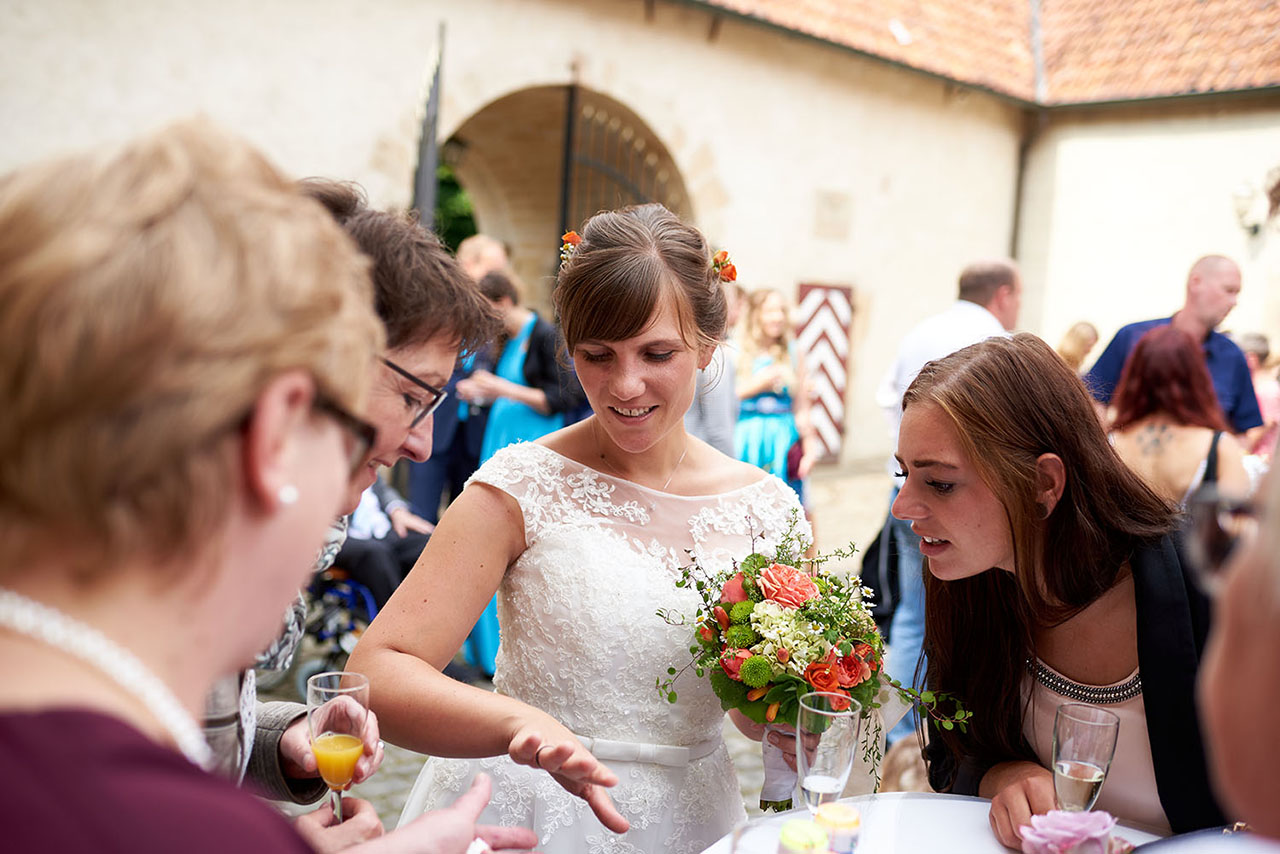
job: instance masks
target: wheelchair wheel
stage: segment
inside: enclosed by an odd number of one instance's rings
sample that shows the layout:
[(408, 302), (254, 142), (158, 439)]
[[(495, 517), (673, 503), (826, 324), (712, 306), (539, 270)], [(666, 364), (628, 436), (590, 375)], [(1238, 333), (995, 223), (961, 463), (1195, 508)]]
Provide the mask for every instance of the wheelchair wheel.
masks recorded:
[(311, 676), (334, 669), (341, 669), (341, 667), (332, 667), (328, 658), (315, 658), (303, 662), (297, 667), (294, 678), (295, 688), (300, 699), (304, 704), (307, 700), (307, 683)]

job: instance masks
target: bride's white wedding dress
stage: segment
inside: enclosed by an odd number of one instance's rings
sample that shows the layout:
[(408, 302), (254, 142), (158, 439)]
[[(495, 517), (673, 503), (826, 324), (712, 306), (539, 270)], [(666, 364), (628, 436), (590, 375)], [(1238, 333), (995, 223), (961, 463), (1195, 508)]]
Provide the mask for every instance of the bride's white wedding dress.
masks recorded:
[[(656, 691), (655, 682), (689, 661), (693, 627), (669, 625), (655, 613), (666, 608), (692, 618), (699, 602), (696, 592), (674, 586), (692, 551), (704, 568), (718, 572), (750, 552), (754, 534), (756, 549), (770, 555), (799, 505), (793, 491), (773, 476), (722, 494), (694, 497), (670, 495), (595, 471), (538, 444), (524, 443), (500, 451), (471, 478), (511, 494), (523, 512), (527, 549), (505, 575), (497, 594), (501, 641), (494, 681), (497, 691), (544, 710), (573, 731), (621, 780), (609, 793), (632, 829), (621, 837), (605, 829), (581, 800), (568, 794), (544, 771), (516, 764), (504, 755), (480, 760), (429, 758), (408, 798), (401, 822), (454, 802), (480, 770), (493, 777), (493, 796), (479, 822), (530, 827), (539, 835), (538, 849), (553, 854), (596, 852), (696, 854), (712, 844), (745, 817), (739, 785), (720, 733), (724, 714), (706, 679), (688, 671), (673, 685), (679, 696), (674, 705)], [(798, 531), (807, 539), (810, 531), (800, 514)]]

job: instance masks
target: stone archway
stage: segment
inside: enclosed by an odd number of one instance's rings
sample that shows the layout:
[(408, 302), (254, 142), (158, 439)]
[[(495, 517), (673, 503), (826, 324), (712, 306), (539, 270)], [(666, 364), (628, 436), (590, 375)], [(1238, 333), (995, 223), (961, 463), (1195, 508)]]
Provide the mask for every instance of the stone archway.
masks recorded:
[[(515, 270), (525, 282), (529, 304), (546, 309), (550, 303), (550, 292), (558, 261), (569, 86), (546, 86), (523, 89), (491, 102), (465, 120), (443, 145), (441, 154), (471, 198), (480, 230), (506, 243)], [(575, 87), (575, 109), (573, 167), (567, 218), (574, 228), (594, 212), (642, 201), (659, 201), (687, 220), (694, 215), (684, 180), (666, 146), (641, 118), (623, 104), (596, 91)]]

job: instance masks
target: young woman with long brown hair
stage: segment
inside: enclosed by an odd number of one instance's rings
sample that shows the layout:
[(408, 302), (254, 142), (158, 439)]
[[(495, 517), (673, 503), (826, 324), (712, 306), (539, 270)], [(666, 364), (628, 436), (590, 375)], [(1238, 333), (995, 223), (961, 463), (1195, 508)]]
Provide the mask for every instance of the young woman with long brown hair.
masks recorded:
[(1058, 703), (1080, 701), (1103, 704), (1121, 717), (1120, 745), (1098, 805), (1131, 822), (1182, 831), (1223, 822), (1210, 793), (1194, 700), (1194, 678), (1208, 625), (1208, 606), (1182, 569), (1174, 505), (1160, 498), (1118, 458), (1099, 424), (1086, 391), (1074, 372), (1040, 339), (1026, 334), (983, 342), (926, 365), (905, 394), (898, 453), (904, 480), (893, 515), (911, 520), (925, 558), (927, 683), (931, 689), (959, 695), (974, 714), (966, 732), (931, 730), (927, 756), (934, 789), (992, 797), (991, 824), (1002, 844), (1018, 846), (1020, 825), (1055, 806), (1050, 756), (1053, 718)]

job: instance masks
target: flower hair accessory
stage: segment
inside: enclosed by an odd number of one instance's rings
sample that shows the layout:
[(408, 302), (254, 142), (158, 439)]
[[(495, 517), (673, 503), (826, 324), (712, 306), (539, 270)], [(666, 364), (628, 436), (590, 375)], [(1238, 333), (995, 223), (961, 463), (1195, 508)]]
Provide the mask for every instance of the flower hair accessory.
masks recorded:
[(722, 282), (732, 282), (736, 281), (736, 266), (729, 261), (729, 256), (726, 250), (722, 249), (713, 256), (712, 262), (712, 266)]
[(575, 231), (571, 230), (562, 235), (562, 245), (560, 251), (561, 265), (562, 267), (569, 262), (578, 246), (582, 241), (581, 236)]

